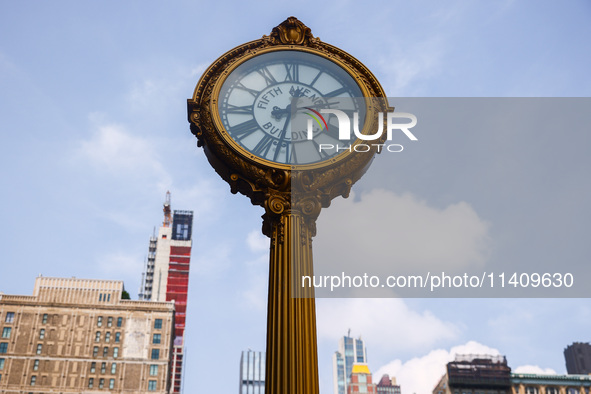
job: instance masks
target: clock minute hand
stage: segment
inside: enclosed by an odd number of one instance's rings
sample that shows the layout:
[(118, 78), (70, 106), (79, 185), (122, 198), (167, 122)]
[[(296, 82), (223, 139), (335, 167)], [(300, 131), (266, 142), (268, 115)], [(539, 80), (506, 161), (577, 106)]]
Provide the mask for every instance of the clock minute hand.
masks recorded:
[(282, 144), (286, 134), (287, 130), (291, 117), (291, 105), (290, 103), (285, 110), (287, 113), (287, 117), (282, 131), (281, 132), (279, 140), (274, 154), (274, 159), (272, 160), (276, 161)]

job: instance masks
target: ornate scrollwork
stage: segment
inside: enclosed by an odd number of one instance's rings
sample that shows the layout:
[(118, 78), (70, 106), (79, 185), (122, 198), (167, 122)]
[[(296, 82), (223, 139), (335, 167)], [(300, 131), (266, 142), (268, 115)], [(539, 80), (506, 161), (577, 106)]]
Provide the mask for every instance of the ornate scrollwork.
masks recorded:
[(271, 35), (271, 40), (279, 44), (294, 45), (301, 45), (307, 43), (312, 38), (311, 29), (306, 26), (296, 18), (292, 16), (278, 26), (273, 29)]

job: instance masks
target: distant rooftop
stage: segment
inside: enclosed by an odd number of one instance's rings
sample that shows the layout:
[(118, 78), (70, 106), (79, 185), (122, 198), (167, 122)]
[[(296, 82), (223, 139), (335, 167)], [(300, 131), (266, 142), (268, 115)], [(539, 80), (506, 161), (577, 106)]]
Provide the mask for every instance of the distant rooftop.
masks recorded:
[(454, 362), (472, 362), (476, 360), (485, 360), (490, 361), (493, 363), (506, 363), (506, 359), (505, 356), (499, 355), (475, 354), (456, 354)]
[(352, 367), (352, 373), (354, 373), (371, 374), (367, 364), (358, 363), (354, 363)]

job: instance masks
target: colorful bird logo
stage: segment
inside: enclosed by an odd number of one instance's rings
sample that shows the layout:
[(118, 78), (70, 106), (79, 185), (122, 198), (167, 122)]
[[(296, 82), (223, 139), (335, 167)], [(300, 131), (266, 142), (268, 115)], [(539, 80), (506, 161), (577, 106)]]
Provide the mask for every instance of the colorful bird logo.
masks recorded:
[[(306, 109), (313, 112), (313, 114), (308, 112), (306, 112), (304, 113), (310, 116), (317, 122), (320, 127), (321, 132), (323, 128), (322, 126), (322, 124), (323, 123), (325, 127), (326, 131), (328, 128), (327, 124), (324, 118), (320, 113), (313, 109), (308, 107), (303, 107)], [(322, 120), (322, 122), (321, 124), (320, 120)]]

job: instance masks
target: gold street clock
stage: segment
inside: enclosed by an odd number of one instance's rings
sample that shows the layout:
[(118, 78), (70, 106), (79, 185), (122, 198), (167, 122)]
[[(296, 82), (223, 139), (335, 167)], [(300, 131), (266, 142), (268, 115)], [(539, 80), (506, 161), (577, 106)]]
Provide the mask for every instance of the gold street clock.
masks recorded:
[(316, 232), (316, 220), (322, 208), (329, 206), (332, 199), (338, 196), (347, 197), (352, 186), (367, 169), (385, 135), (360, 149), (356, 149), (363, 141), (353, 132), (343, 133), (336, 111), (350, 119), (350, 126), (362, 134), (373, 135), (380, 126), (378, 113), (390, 110), (383, 89), (370, 71), (353, 56), (313, 36), (310, 29), (292, 16), (272, 30), (271, 34), (239, 46), (225, 53), (207, 69), (197, 84), (192, 98), (188, 100), (188, 117), (192, 131), (213, 167), (230, 186), (233, 193), (239, 192), (249, 197), (252, 203), (264, 207), (263, 233), (271, 238), (267, 335), (266, 394), (317, 394), (319, 390), (316, 347), (315, 307), (313, 289), (303, 289), (298, 286), (302, 275), (313, 275), (312, 256), (312, 238)]

